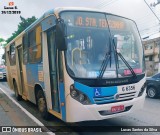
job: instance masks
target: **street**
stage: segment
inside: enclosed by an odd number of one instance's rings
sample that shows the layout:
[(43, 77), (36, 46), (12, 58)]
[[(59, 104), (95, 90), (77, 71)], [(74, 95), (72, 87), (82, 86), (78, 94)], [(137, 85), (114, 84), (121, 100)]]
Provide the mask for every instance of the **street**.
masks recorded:
[[(128, 115), (121, 117), (114, 118), (106, 120), (98, 121), (81, 122), (73, 124), (73, 125), (80, 126), (160, 126), (160, 114), (159, 116), (160, 108), (160, 98), (158, 99), (151, 99), (146, 97), (145, 103), (143, 109)], [(46, 126), (64, 126), (68, 128), (70, 128), (66, 123), (54, 117), (49, 121), (46, 121), (41, 118), (35, 105), (27, 101), (28, 102), (21, 100), (23, 101), (17, 102), (27, 110), (39, 120)], [(123, 132), (118, 133), (114, 132), (93, 132), (75, 132), (71, 130), (69, 133), (68, 130), (64, 133), (56, 133), (59, 134), (82, 134), (83, 135), (88, 134), (110, 134), (114, 135), (115, 134), (121, 135), (122, 134), (131, 134), (135, 135), (139, 134), (143, 135), (144, 134), (152, 135), (160, 134), (157, 132), (135, 132), (131, 132), (127, 133)], [(8, 88), (7, 82), (0, 82), (0, 88), (2, 89), (8, 94), (15, 99), (14, 94), (15, 93)]]
[[(30, 117), (24, 113), (23, 108), (18, 107), (15, 103), (17, 102), (14, 102), (10, 99), (8, 97), (3, 91), (1, 87), (0, 88), (0, 120), (0, 134), (16, 135), (20, 135), (24, 134), (31, 135), (40, 134), (35, 132), (34, 131), (33, 133), (32, 127), (35, 127), (39, 126), (40, 124), (44, 127), (40, 122), (38, 123), (35, 121)], [(31, 131), (27, 133), (26, 131), (22, 130), (20, 131), (22, 132), (17, 132), (17, 130), (19, 126), (26, 127), (33, 126), (28, 128), (29, 130), (31, 129)], [(47, 133), (42, 133), (45, 134)], [(27, 130), (26, 128), (25, 130)], [(41, 130), (40, 132), (42, 132)]]

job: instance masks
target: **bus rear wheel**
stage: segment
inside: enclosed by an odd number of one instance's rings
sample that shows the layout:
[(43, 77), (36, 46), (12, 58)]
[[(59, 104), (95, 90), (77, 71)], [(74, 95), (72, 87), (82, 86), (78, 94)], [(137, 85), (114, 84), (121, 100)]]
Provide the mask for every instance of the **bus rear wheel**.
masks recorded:
[(16, 81), (13, 82), (14, 88), (15, 96), (18, 101), (19, 101), (23, 98), (19, 95), (18, 90), (18, 89)]
[(42, 90), (39, 90), (37, 93), (37, 102), (38, 108), (42, 118), (46, 120), (48, 120), (50, 115), (47, 109), (47, 105), (46, 100), (44, 94)]

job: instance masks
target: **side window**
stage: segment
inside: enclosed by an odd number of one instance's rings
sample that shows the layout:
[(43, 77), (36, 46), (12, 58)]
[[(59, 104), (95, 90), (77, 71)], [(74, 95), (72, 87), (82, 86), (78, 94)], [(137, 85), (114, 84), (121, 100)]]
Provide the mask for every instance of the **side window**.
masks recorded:
[(35, 49), (36, 41), (36, 35), (35, 30), (32, 30), (29, 34), (29, 42), (28, 55), (28, 62), (30, 63), (34, 63), (34, 61), (35, 53), (34, 53), (36, 50), (35, 51), (36, 47)]
[(9, 52), (10, 63), (11, 67), (13, 65), (16, 65), (16, 57), (15, 48), (15, 44), (13, 42), (10, 46), (10, 54)]
[(154, 78), (158, 78), (156, 79), (160, 78), (160, 74), (157, 74), (152, 77)]
[(28, 39), (26, 34), (23, 38), (23, 62), (25, 65), (28, 61), (27, 62), (28, 55), (27, 51), (28, 53)]
[(37, 29), (32, 30), (29, 34), (29, 42), (28, 55), (29, 55), (28, 59), (29, 63), (37, 63), (41, 61), (41, 53), (42, 55), (41, 51), (42, 53), (41, 46), (41, 27), (39, 26), (37, 27), (35, 28)]

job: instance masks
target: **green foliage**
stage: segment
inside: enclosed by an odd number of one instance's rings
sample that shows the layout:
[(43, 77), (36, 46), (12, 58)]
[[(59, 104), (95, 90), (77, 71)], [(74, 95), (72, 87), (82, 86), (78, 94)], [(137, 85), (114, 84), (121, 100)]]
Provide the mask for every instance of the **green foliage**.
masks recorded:
[(21, 21), (18, 25), (18, 30), (11, 34), (13, 35), (7, 39), (6, 42), (9, 43), (11, 41), (24, 30), (35, 21), (38, 19), (34, 16), (33, 16), (30, 18), (28, 18), (26, 19), (21, 16), (20, 17)]
[(0, 43), (6, 41), (2, 38), (0, 38)]

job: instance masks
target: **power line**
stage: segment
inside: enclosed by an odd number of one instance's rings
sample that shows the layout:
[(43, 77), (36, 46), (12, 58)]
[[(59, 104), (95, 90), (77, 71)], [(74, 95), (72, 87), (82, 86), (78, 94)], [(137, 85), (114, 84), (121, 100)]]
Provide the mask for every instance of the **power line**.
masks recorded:
[(158, 25), (159, 23), (154, 22), (156, 21), (151, 21), (149, 22), (148, 21), (141, 23), (137, 23), (136, 21), (136, 24), (140, 27), (144, 27), (144, 25), (149, 26), (154, 25)]
[[(148, 13), (149, 14), (146, 14), (142, 17), (136, 19), (141, 20), (142, 18), (142, 21), (144, 17), (145, 18), (149, 16), (150, 15), (152, 14)], [(156, 14), (159, 16), (160, 16), (160, 14)]]
[(159, 18), (153, 11), (146, 1), (147, 0), (144, 0), (144, 1), (149, 8), (150, 10), (155, 16), (158, 20), (160, 23), (160, 19)]
[(146, 18), (144, 18), (140, 20), (141, 19), (136, 19), (137, 24), (138, 23), (142, 23), (151, 19), (153, 20), (153, 17), (151, 16), (146, 16)]
[(108, 3), (104, 2), (100, 5), (96, 6), (96, 8), (102, 8), (111, 4), (115, 3), (115, 2), (119, 0), (112, 0), (108, 2), (106, 2)]
[(144, 35), (148, 35), (152, 34), (156, 32), (159, 33), (159, 30), (154, 30), (156, 31), (152, 31), (145, 33), (147, 34), (143, 34), (139, 33), (143, 36)]
[[(102, 8), (109, 5), (114, 3), (115, 2), (119, 0), (112, 0), (108, 2), (107, 2), (104, 0), (97, 6), (95, 7), (98, 8)], [(136, 19), (136, 22), (140, 21), (141, 19), (144, 20), (145, 21), (143, 18), (148, 17), (149, 14), (145, 15), (145, 16), (140, 18), (140, 19)], [(160, 15), (160, 14), (159, 13), (159, 15)]]
[[(101, 1), (103, 2), (99, 2), (101, 3), (94, 8), (97, 8), (101, 6), (105, 3), (107, 2), (105, 2), (106, 0)], [(112, 0), (112, 1), (113, 1), (114, 0)], [(109, 2), (108, 1), (108, 3), (109, 3)]]
[[(113, 0), (109, 2), (102, 1), (98, 6), (95, 7), (99, 8), (97, 7), (102, 8), (109, 5), (114, 3), (115, 2), (119, 0)], [(139, 20), (137, 19), (135, 19), (135, 20), (139, 27), (142, 27), (139, 25), (143, 25), (145, 23), (146, 25), (146, 23), (145, 19), (146, 21), (145, 17), (148, 17), (149, 14), (145, 15), (145, 16), (140, 18)], [(142, 21), (142, 24), (140, 24), (140, 21)], [(148, 22), (151, 24), (151, 21)], [(149, 20), (149, 18), (146, 19)], [(151, 18), (151, 17), (150, 16), (150, 18)]]
[(156, 32), (151, 34), (142, 38), (142, 39), (146, 39), (153, 35), (160, 33), (159, 31)]
[[(135, 19), (135, 21), (136, 21), (139, 28), (142, 27), (143, 24), (147, 24), (145, 23), (147, 22), (149, 26), (149, 23), (152, 24), (156, 21), (147, 21), (149, 20), (152, 18), (151, 14), (147, 14), (145, 15), (144, 16), (139, 18), (140, 19)], [(118, 1), (119, 0), (113, 0), (106, 2), (105, 0), (101, 2), (100, 3), (100, 4), (95, 7), (97, 8), (103, 8)], [(154, 24), (156, 25), (153, 25), (150, 27), (143, 29), (140, 30), (141, 36), (142, 34), (143, 33), (152, 28), (157, 29), (158, 29), (158, 24)], [(154, 15), (156, 14), (152, 11), (152, 9), (150, 9)], [(158, 17), (160, 15), (159, 13), (158, 16), (156, 15)], [(160, 30), (156, 30), (156, 32), (158, 31)], [(152, 33), (150, 32), (146, 34)], [(148, 5), (147, 2), (146, 4)], [(160, 21), (159, 18), (158, 20)], [(152, 32), (153, 34), (153, 31)]]
[(139, 30), (140, 32), (145, 31), (151, 28), (159, 27), (159, 25), (155, 25), (141, 30)]

